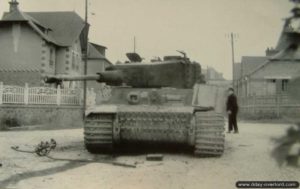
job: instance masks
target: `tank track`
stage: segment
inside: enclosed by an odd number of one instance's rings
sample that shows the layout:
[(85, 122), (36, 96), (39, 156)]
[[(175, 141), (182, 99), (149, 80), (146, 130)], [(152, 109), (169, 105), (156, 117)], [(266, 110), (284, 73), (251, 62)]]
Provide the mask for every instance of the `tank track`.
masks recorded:
[(85, 122), (84, 133), (84, 140), (85, 146), (88, 151), (92, 153), (111, 153), (113, 150), (113, 132), (112, 127), (113, 129), (114, 116), (111, 114), (96, 114), (88, 118)]
[(225, 124), (223, 116), (212, 111), (208, 111), (210, 112), (196, 112), (195, 115), (195, 149), (194, 154), (197, 156), (207, 157), (216, 156), (220, 156), (223, 154), (224, 150), (225, 139), (224, 130), (225, 130), (224, 125)]

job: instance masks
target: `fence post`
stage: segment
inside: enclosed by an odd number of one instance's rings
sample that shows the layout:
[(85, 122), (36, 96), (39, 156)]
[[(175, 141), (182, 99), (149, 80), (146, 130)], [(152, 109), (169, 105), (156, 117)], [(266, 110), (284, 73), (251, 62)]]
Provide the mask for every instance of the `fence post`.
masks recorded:
[(0, 104), (3, 104), (3, 82), (0, 82)]
[(279, 118), (280, 114), (279, 110), (280, 111), (279, 109), (280, 105), (280, 95), (277, 94), (275, 98), (276, 98), (276, 108), (277, 118)]
[(94, 90), (94, 88), (91, 88), (90, 94), (91, 100), (90, 102), (92, 103), (90, 105), (92, 106), (96, 104), (96, 94)]
[(57, 87), (57, 105), (60, 105), (61, 103), (61, 87), (59, 84)]
[(28, 83), (25, 83), (24, 94), (24, 102), (27, 106), (28, 105), (29, 99), (29, 92)]
[[(81, 101), (79, 101), (81, 106), (82, 105), (84, 104), (83, 101), (85, 100), (83, 96), (83, 93), (84, 89), (80, 89), (80, 96), (79, 100)], [(85, 108), (85, 107), (84, 106), (84, 108)]]
[(256, 103), (256, 97), (254, 94), (252, 97), (252, 116), (255, 115)]

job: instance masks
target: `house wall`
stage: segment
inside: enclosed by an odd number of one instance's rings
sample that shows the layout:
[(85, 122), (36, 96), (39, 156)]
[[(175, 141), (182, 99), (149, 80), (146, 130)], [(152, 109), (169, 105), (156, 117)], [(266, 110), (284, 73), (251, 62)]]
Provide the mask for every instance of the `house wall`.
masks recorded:
[(238, 87), (235, 88), (237, 88), (237, 92), (238, 96), (244, 96), (242, 97), (247, 96), (247, 88), (246, 90), (247, 86), (247, 82), (245, 81), (241, 82), (240, 80), (238, 83)]
[(264, 85), (263, 81), (261, 81), (249, 80), (247, 84), (248, 84), (247, 93), (248, 91), (248, 96), (251, 95), (249, 96), (258, 95), (263, 95), (264, 91), (263, 89), (262, 91), (262, 89)]
[(265, 88), (266, 92), (266, 95), (275, 95), (276, 93), (276, 87), (277, 89), (276, 85), (277, 85), (276, 81), (272, 80), (265, 80), (266, 84)]
[(249, 81), (244, 83), (241, 90), (242, 90), (242, 94), (245, 95), (247, 91), (247, 96), (254, 96), (252, 95), (260, 96), (269, 95), (273, 95), (277, 94), (276, 90), (277, 82), (273, 82), (273, 80), (269, 80), (263, 79), (258, 80), (250, 79)]
[[(55, 46), (47, 42), (40, 37), (31, 27), (24, 23), (16, 23), (12, 24), (7, 24), (1, 25), (0, 36), (0, 61), (1, 67), (7, 68), (1, 71), (0, 80), (1, 81), (7, 84), (14, 85), (23, 85), (27, 83), (38, 86), (43, 85), (42, 79), (40, 73), (51, 74), (55, 74)], [(33, 72), (27, 70), (31, 70), (36, 70)]]
[(57, 64), (56, 73), (59, 74), (83, 74), (83, 63), (82, 59), (81, 48), (79, 40), (76, 40), (72, 46), (68, 47), (62, 47), (57, 49), (56, 54), (57, 55), (56, 60), (56, 66)]
[(44, 84), (43, 79), (41, 76), (40, 72), (36, 71), (37, 72), (19, 71), (14, 72), (12, 71), (7, 72), (1, 71), (0, 72), (0, 82), (2, 82), (7, 85), (13, 85), (24, 86), (26, 82), (27, 83), (31, 86), (43, 86)]
[(1, 25), (0, 36), (0, 63), (4, 65), (13, 65), (15, 68), (17, 64), (21, 67), (25, 67), (29, 69), (32, 68), (39, 68), (42, 59), (41, 52), (42, 47), (43, 43), (43, 39), (31, 29), (28, 25), (15, 23), (16, 24), (9, 24)]
[(280, 79), (250, 79), (249, 81), (245, 82), (241, 85), (239, 85), (239, 92), (240, 96), (254, 96), (252, 95), (261, 96), (268, 95), (285, 94), (286, 91), (283, 91), (282, 88), (282, 80)]
[[(288, 88), (288, 80), (294, 77), (299, 75), (300, 71), (300, 62), (298, 61), (274, 61), (267, 64), (258, 70), (258, 71), (251, 75), (251, 78), (255, 80), (263, 80), (267, 82), (267, 84), (260, 90), (265, 90), (267, 89), (268, 94), (283, 94), (286, 92), (286, 88)], [(287, 84), (282, 82), (287, 81)], [(264, 79), (266, 78), (271, 78), (269, 79)], [(273, 78), (275, 79), (270, 79)]]
[(284, 95), (286, 91), (282, 91), (282, 80), (264, 79), (256, 79), (250, 78), (243, 85), (242, 90), (247, 90), (248, 94), (247, 96), (242, 96), (244, 95), (239, 96), (239, 100), (240, 112), (239, 114), (241, 118), (248, 119), (277, 119), (285, 117), (290, 117), (292, 118), (299, 117), (300, 102), (294, 99), (293, 100), (290, 96)]
[(50, 44), (45, 41), (43, 41), (41, 51), (41, 62), (40, 66), (41, 68), (41, 72), (47, 74), (55, 74), (56, 56), (56, 49), (54, 45)]
[[(68, 47), (64, 47), (58, 48), (56, 50), (56, 74), (65, 74), (76, 75), (83, 74), (84, 72), (84, 66), (82, 58), (81, 47), (79, 39), (74, 42), (72, 46)], [(82, 86), (82, 82), (78, 81), (76, 82), (65, 82), (63, 83), (64, 87), (69, 87), (73, 88), (80, 87)]]
[(60, 47), (56, 49), (56, 68), (55, 73), (58, 74), (66, 74), (67, 72), (66, 73), (66, 68), (70, 62), (69, 58), (70, 57), (65, 55), (68, 53), (68, 48), (62, 47)]
[[(72, 46), (68, 47), (61, 47), (56, 49), (56, 74), (61, 74), (78, 75), (82, 75), (84, 71), (84, 66), (82, 58), (80, 40), (79, 42), (79, 39), (74, 42)], [(63, 87), (72, 88), (82, 87), (83, 82), (79, 81), (74, 81), (68, 82), (68, 81), (63, 83)]]

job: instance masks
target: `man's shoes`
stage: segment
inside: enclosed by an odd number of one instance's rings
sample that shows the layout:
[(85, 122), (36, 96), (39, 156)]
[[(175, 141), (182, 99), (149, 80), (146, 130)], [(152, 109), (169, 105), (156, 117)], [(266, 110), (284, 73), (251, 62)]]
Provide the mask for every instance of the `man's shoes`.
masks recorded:
[(238, 131), (234, 131), (234, 134), (238, 134), (239, 132)]

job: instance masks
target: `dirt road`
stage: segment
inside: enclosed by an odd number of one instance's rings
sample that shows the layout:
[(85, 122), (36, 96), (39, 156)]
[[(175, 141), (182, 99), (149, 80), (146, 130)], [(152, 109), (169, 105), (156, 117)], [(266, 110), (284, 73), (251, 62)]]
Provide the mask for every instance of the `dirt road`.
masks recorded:
[(80, 159), (100, 159), (105, 157), (90, 154), (83, 148), (82, 129), (43, 131), (26, 131), (0, 132), (0, 163), (2, 163), (2, 167), (0, 167), (0, 188), (33, 189), (39, 188), (44, 189), (75, 189), (79, 188), (96, 189), (127, 189), (144, 188), (148, 189), (159, 188), (185, 189), (194, 188), (235, 188), (235, 182), (241, 180), (266, 180), (270, 181), (281, 180), (300, 180), (300, 170), (284, 166), (280, 168), (269, 154), (275, 145), (271, 139), (283, 135), (288, 125), (280, 124), (266, 124), (240, 123), (240, 134), (226, 134), (226, 147), (224, 155), (219, 158), (196, 158), (189, 154), (164, 154), (164, 160), (161, 162), (150, 162), (145, 160), (145, 155), (129, 155), (117, 157), (116, 161), (129, 164), (136, 164), (137, 168), (127, 168), (108, 164), (98, 163), (55, 161), (42, 157), (37, 157), (36, 155), (16, 152), (10, 149), (11, 146), (17, 145), (24, 149), (33, 149), (36, 144), (40, 141), (55, 138), (58, 143), (57, 149), (50, 155), (61, 158)]

